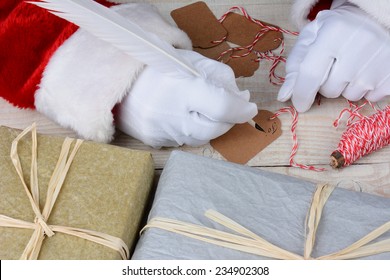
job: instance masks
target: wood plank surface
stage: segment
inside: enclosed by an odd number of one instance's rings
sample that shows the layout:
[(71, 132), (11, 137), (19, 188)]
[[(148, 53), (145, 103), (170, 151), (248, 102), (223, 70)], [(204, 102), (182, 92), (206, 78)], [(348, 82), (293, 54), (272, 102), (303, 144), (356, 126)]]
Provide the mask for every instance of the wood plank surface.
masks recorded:
[[(322, 98), (320, 105), (314, 105), (310, 111), (299, 115), (297, 130), (299, 145), (298, 153), (296, 157), (297, 162), (327, 168), (325, 172), (316, 172), (293, 168), (288, 166), (292, 143), (290, 128), (291, 124), (291, 117), (287, 114), (281, 116), (283, 135), (273, 143), (247, 163), (247, 165), (301, 178), (315, 182), (330, 182), (357, 191), (367, 192), (383, 196), (390, 197), (390, 147), (386, 147), (361, 159), (352, 166), (339, 170), (332, 170), (329, 165), (329, 157), (331, 153), (337, 146), (341, 135), (345, 128), (345, 122), (337, 129), (332, 126), (333, 122), (338, 116), (341, 110), (347, 106), (345, 98), (329, 99)], [(240, 5), (244, 7), (252, 17), (271, 23), (290, 30), (295, 30), (289, 20), (291, 1), (255, 1), (205, 1), (218, 18), (232, 6)], [(71, 130), (61, 127), (36, 111), (19, 109), (12, 106), (0, 97), (0, 125), (22, 129), (34, 122), (38, 124), (38, 133), (76, 137), (78, 136)], [(269, 83), (268, 78), (269, 69), (271, 65), (269, 61), (262, 61), (259, 69), (253, 77), (236, 79), (241, 89), (248, 89), (251, 93), (251, 100), (258, 104), (258, 108), (273, 111), (292, 104), (278, 102), (276, 98), (279, 87)], [(172, 150), (177, 149), (212, 158), (224, 160), (222, 156), (208, 144), (200, 147), (193, 147), (165, 148), (156, 150), (144, 145), (139, 141), (118, 131), (112, 144), (135, 149), (147, 150), (152, 153), (158, 175), (164, 166)], [(170, 10), (189, 4), (195, 1), (144, 1), (154, 3), (168, 21), (172, 21), (169, 15)], [(290, 35), (285, 35), (286, 56), (297, 38)], [(377, 104), (382, 108), (390, 102), (388, 98)], [(372, 110), (368, 108), (363, 110), (363, 114), (371, 114)], [(284, 64), (277, 69), (282, 76)]]

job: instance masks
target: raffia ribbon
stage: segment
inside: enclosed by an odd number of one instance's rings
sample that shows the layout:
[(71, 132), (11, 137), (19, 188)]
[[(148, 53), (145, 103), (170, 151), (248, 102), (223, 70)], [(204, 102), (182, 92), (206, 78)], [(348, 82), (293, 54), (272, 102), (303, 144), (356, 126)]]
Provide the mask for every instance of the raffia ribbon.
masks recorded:
[[(51, 237), (58, 232), (82, 238), (105, 246), (117, 251), (120, 255), (122, 259), (128, 259), (129, 255), (129, 249), (123, 240), (117, 237), (95, 231), (70, 227), (57, 225), (48, 225), (47, 221), (57, 198), (72, 162), (83, 141), (78, 139), (70, 153), (70, 149), (74, 139), (68, 138), (64, 140), (57, 164), (54, 170), (48, 186), (46, 201), (42, 212), (39, 206), (39, 194), (37, 164), (37, 138), (36, 125), (34, 123), (17, 136), (12, 143), (10, 157), (17, 173), (25, 190), (35, 215), (35, 222), (29, 222), (2, 215), (0, 215), (0, 227), (5, 227), (31, 229), (34, 231), (20, 259), (37, 259), (45, 236)], [(30, 190), (23, 177), (23, 172), (18, 154), (18, 142), (31, 131), (32, 139), (32, 154), (30, 178)]]
[[(158, 217), (154, 218), (142, 229), (141, 233), (148, 228), (158, 228), (179, 234), (202, 241), (240, 251), (270, 258), (288, 260), (302, 260), (313, 259), (311, 255), (315, 243), (316, 233), (320, 221), (323, 208), (334, 187), (326, 184), (317, 185), (306, 220), (306, 237), (303, 256), (294, 253), (283, 249), (269, 242), (232, 220), (214, 210), (210, 210), (206, 211), (205, 216), (214, 221), (230, 229), (238, 234), (229, 233), (207, 227), (165, 218)], [(358, 241), (344, 249), (332, 254), (322, 256), (315, 259), (326, 259), (330, 260), (349, 259), (373, 255), (386, 252), (390, 252), (390, 238), (370, 244), (367, 244), (390, 230), (390, 221), (389, 221), (371, 232)]]

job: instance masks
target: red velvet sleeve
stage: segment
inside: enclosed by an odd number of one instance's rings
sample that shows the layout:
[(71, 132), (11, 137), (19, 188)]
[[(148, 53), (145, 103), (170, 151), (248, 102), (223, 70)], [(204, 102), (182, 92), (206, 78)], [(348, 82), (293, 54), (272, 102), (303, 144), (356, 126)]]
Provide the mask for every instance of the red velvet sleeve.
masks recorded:
[[(2, 97), (14, 105), (23, 108), (34, 108), (34, 94), (41, 79), (43, 72), (51, 57), (60, 45), (67, 39), (77, 30), (76, 26), (47, 12), (47, 11), (34, 5), (27, 3), (23, 0), (0, 0), (0, 97)], [(101, 0), (99, 2), (107, 6), (111, 6), (111, 3)]]

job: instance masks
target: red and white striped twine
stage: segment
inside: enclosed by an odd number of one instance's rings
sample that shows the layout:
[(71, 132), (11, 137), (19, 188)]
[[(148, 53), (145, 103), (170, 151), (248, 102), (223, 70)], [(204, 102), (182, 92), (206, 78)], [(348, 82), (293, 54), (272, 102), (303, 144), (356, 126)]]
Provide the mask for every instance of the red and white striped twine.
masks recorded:
[(279, 27), (271, 26), (267, 25), (262, 22), (251, 17), (243, 7), (237, 6), (232, 6), (219, 20), (219, 22), (223, 22), (229, 14), (238, 10), (239, 11), (249, 20), (255, 23), (268, 30), (280, 31), (284, 33), (294, 35), (298, 35), (298, 32), (293, 32)]
[(338, 118), (334, 121), (333, 126), (337, 128), (341, 119), (345, 113), (349, 113), (350, 115), (347, 121), (346, 125), (349, 127), (356, 117), (360, 119), (362, 119), (364, 116), (358, 112), (364, 107), (368, 104), (377, 112), (378, 112), (378, 109), (376, 109), (375, 105), (368, 101), (366, 101), (361, 105), (357, 106), (359, 105), (354, 104), (349, 100), (347, 100), (348, 104), (349, 104), (349, 108), (346, 108), (341, 111)]
[(285, 113), (290, 113), (292, 117), (291, 131), (292, 133), (293, 145), (289, 160), (289, 162), (290, 166), (295, 167), (296, 167), (307, 170), (318, 171), (318, 172), (327, 170), (324, 168), (318, 168), (310, 165), (306, 165), (295, 162), (294, 158), (297, 153), (298, 149), (298, 140), (296, 132), (296, 129), (298, 121), (298, 113), (294, 107), (292, 106), (288, 106), (290, 107), (284, 107), (275, 112), (275, 114), (269, 119), (273, 119), (279, 116), (280, 114)]
[[(270, 50), (265, 52), (260, 52), (253, 50), (256, 43), (269, 31), (276, 31), (296, 36), (300, 33), (277, 27), (268, 25), (262, 22), (251, 17), (243, 7), (233, 6), (219, 19), (219, 22), (223, 22), (229, 14), (234, 12), (239, 11), (245, 18), (261, 27), (260, 31), (256, 35), (252, 43), (246, 46), (234, 47), (227, 50), (221, 53), (217, 60), (221, 60), (227, 53), (231, 53), (230, 58), (244, 57), (248, 55), (253, 51), (257, 56), (256, 62), (260, 62), (262, 60), (267, 60), (272, 61), (272, 63), (269, 74), (269, 80), (272, 84), (277, 85), (281, 85), (284, 81), (284, 77), (279, 76), (275, 72), (277, 67), (281, 62), (285, 63), (286, 61), (285, 57), (281, 55), (284, 53), (284, 41), (282, 38), (276, 39), (281, 41), (281, 49), (278, 55)], [(233, 54), (236, 52), (241, 50), (246, 50), (248, 51), (240, 55)], [(214, 43), (218, 44), (226, 40), (226, 36), (220, 40), (214, 41)]]
[(280, 38), (275, 40), (281, 40), (281, 49), (279, 55), (274, 54), (272, 51), (263, 52), (257, 52), (258, 59), (256, 60), (259, 62), (263, 59), (264, 59), (268, 60), (273, 62), (272, 63), (269, 73), (269, 82), (275, 85), (280, 85), (284, 82), (285, 78), (276, 74), (275, 72), (277, 67), (281, 62), (285, 63), (286, 62), (286, 58), (282, 55), (284, 51), (285, 47), (284, 46), (284, 42), (285, 41)]
[[(348, 166), (360, 158), (385, 146), (390, 144), (390, 106), (388, 106), (383, 110), (377, 110), (371, 102), (365, 101), (360, 107), (349, 102), (350, 107), (343, 110), (340, 114), (339, 118), (334, 122), (334, 126), (337, 127), (340, 119), (347, 111), (350, 115), (347, 121), (347, 130), (342, 135), (337, 149), (343, 156), (345, 161), (344, 166)], [(363, 116), (358, 111), (368, 103), (375, 109), (376, 113), (370, 116)], [(353, 121), (356, 117), (360, 119), (354, 122)]]

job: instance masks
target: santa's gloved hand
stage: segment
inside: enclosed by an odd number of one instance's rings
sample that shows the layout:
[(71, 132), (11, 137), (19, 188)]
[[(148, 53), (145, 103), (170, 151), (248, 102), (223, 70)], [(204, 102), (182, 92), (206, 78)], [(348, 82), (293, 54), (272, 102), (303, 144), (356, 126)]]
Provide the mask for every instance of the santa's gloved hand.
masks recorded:
[(249, 92), (239, 90), (235, 82), (234, 73), (230, 67), (219, 62), (206, 58), (195, 52), (186, 50), (178, 50), (182, 55), (192, 62), (194, 66), (206, 79), (193, 76), (169, 75), (158, 72), (151, 67), (146, 67), (137, 79), (129, 93), (119, 105), (115, 118), (117, 127), (124, 132), (153, 147), (186, 145), (196, 146), (204, 144), (228, 131), (236, 123), (243, 123), (254, 117), (257, 113), (257, 105), (249, 102)]
[(298, 111), (303, 112), (308, 110), (314, 101), (317, 92), (328, 98), (335, 98), (341, 95), (352, 101), (356, 101), (365, 98), (370, 101), (376, 102), (385, 96), (390, 94), (390, 37), (388, 31), (363, 11), (351, 4), (343, 4), (338, 7), (318, 13), (317, 18), (303, 28), (287, 60), (286, 67), (286, 79), (278, 94), (278, 101), (286, 101), (290, 98)]

